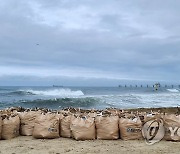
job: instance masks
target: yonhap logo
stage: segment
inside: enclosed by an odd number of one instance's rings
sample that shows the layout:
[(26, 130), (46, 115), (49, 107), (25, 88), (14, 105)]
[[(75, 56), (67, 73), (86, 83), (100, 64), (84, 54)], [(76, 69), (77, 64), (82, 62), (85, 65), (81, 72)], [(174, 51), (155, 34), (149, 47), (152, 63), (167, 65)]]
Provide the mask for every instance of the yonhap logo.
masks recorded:
[(165, 131), (163, 120), (164, 119), (159, 118), (157, 119), (153, 119), (148, 121), (143, 125), (142, 130), (142, 134), (145, 139), (146, 143), (149, 145), (151, 145), (155, 143), (160, 141), (164, 137)]
[(169, 127), (165, 129), (165, 133), (166, 131), (168, 135), (169, 134), (172, 140), (177, 141), (179, 141), (180, 139), (180, 128), (178, 127)]

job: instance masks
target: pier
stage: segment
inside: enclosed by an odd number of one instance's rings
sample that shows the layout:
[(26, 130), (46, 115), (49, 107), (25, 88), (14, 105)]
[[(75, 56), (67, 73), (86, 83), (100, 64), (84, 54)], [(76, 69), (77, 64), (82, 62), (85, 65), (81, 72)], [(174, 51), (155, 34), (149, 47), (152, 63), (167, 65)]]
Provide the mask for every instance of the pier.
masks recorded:
[[(154, 84), (155, 85), (151, 84), (153, 85), (149, 84), (143, 84), (145, 85), (141, 84), (138, 84), (140, 85), (136, 84), (132, 85), (133, 84), (125, 84), (123, 85), (118, 85), (119, 89), (120, 87), (131, 88), (144, 88), (142, 87), (150, 88), (154, 88), (157, 86)], [(160, 85), (159, 83), (158, 88), (162, 88), (160, 87), (165, 88), (171, 88), (169, 89), (174, 88), (180, 88), (180, 85), (172, 85), (174, 84), (166, 85), (168, 84)]]

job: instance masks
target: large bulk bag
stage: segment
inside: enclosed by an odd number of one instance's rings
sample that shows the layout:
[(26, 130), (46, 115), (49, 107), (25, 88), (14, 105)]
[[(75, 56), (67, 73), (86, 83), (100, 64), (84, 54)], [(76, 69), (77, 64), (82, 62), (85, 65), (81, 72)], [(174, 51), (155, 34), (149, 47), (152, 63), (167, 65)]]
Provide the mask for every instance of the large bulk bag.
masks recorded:
[(30, 111), (26, 112), (27, 111), (23, 112), (19, 112), (18, 114), (20, 118), (20, 134), (23, 135), (28, 136), (32, 136), (35, 122), (36, 117), (41, 114), (39, 113), (41, 112), (35, 111)]
[(33, 133), (33, 137), (36, 138), (47, 138), (51, 139), (54, 138), (58, 138), (59, 136), (59, 119), (56, 114), (48, 113), (44, 114), (42, 114), (38, 116), (37, 117), (35, 121), (35, 123)]
[(95, 122), (97, 134), (97, 139), (108, 139), (106, 140), (110, 139), (108, 140), (118, 139), (119, 137), (119, 130), (118, 125), (119, 117), (117, 116), (98, 116), (95, 118)]
[(71, 120), (71, 115), (64, 115), (60, 120), (60, 136), (67, 138), (70, 138), (71, 136), (70, 124)]
[(165, 134), (164, 138), (165, 140), (176, 141), (180, 141), (180, 115), (176, 115), (172, 114), (170, 115), (165, 115), (163, 119), (164, 119)]
[(77, 118), (73, 116), (71, 119), (70, 130), (71, 128), (72, 135), (74, 139), (79, 140), (91, 140), (95, 139), (95, 127), (94, 118), (78, 117)]
[(135, 118), (137, 119), (120, 118), (119, 121), (120, 135), (121, 139), (126, 140), (135, 140), (142, 139), (142, 134), (141, 132), (142, 128), (142, 124), (140, 120), (141, 119)]
[(0, 114), (0, 138), (1, 140), (2, 128), (2, 118)]
[(9, 116), (4, 118), (2, 121), (2, 139), (11, 139), (16, 137), (19, 136), (19, 130), (20, 124), (20, 120), (18, 115), (12, 115), (14, 116)]

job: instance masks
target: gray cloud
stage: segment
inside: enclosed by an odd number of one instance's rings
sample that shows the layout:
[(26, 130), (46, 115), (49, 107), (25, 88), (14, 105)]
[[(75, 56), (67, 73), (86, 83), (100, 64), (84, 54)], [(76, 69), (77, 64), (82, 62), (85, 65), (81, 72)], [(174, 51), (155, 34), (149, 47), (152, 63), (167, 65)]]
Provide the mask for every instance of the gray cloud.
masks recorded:
[(133, 0), (127, 1), (119, 0), (106, 1), (102, 0), (97, 1), (87, 0), (56, 0), (52, 1), (48, 0), (33, 0), (29, 1), (18, 0), (20, 1), (9, 0), (1, 1), (0, 6), (0, 76), (1, 84), (11, 83), (16, 84), (28, 84), (26, 78), (31, 79), (31, 84), (36, 83), (41, 84), (39, 79), (43, 78), (42, 84), (46, 84), (53, 83), (57, 78), (61, 79), (64, 83), (81, 84), (82, 79), (84, 79), (83, 84), (91, 85), (102, 80), (106, 80), (102, 84), (112, 85), (116, 84), (122, 80), (149, 81), (179, 82), (180, 68), (180, 47), (179, 43), (180, 39), (180, 18), (178, 18), (180, 1), (176, 0), (172, 1), (166, 0), (151, 1)]

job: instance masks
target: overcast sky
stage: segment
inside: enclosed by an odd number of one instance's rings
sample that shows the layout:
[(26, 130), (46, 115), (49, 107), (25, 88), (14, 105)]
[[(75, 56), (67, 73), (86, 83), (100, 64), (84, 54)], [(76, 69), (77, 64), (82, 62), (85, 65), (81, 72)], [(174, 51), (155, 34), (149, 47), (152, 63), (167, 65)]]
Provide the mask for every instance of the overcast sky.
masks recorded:
[(0, 85), (50, 85), (54, 84), (71, 85), (115, 86), (123, 82), (164, 82), (180, 83), (180, 1), (178, 0), (88, 0), (0, 0)]

